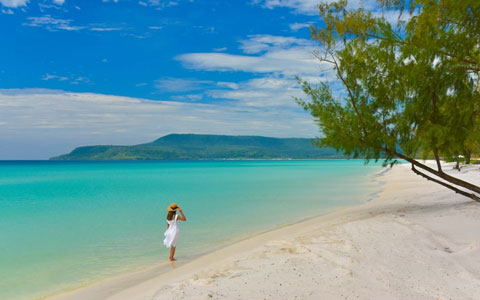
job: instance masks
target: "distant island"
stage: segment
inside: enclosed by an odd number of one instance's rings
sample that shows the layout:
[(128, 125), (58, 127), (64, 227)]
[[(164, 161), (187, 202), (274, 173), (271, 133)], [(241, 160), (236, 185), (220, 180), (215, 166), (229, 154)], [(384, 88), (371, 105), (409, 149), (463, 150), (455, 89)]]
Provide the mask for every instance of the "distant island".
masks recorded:
[(169, 134), (150, 143), (128, 146), (103, 145), (78, 147), (70, 153), (50, 158), (52, 160), (236, 160), (259, 159), (310, 159), (333, 158), (344, 158), (332, 148), (318, 148), (312, 144), (311, 139), (303, 138), (279, 138), (256, 136), (239, 136), (192, 134)]

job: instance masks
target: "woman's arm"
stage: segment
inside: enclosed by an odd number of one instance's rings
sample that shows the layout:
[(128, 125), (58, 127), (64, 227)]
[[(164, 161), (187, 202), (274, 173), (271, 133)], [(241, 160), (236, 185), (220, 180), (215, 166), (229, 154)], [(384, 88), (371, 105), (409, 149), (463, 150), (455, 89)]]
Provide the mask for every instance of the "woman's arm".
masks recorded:
[(179, 208), (178, 211), (180, 212), (181, 216), (178, 217), (178, 220), (186, 221), (186, 218), (181, 208)]

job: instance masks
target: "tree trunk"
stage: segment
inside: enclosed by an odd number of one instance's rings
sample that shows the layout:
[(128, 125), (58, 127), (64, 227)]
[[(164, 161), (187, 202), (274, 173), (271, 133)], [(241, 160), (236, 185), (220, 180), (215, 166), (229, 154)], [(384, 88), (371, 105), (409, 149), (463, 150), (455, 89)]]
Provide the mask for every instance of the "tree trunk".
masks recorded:
[(430, 181), (432, 181), (448, 188), (454, 191), (455, 192), (467, 197), (470, 198), (475, 201), (480, 202), (480, 198), (478, 197), (474, 194), (470, 194), (457, 188), (439, 180), (433, 178), (425, 174), (418, 171), (412, 163), (412, 170), (414, 173), (423, 177)]
[(437, 167), (438, 171), (443, 173), (441, 166), (440, 158), (438, 152), (439, 151), (435, 148), (434, 147), (433, 151), (437, 165)]
[(381, 150), (395, 157), (395, 156), (401, 159), (405, 160), (419, 168), (429, 172), (430, 173), (443, 179), (448, 182), (467, 189), (480, 195), (480, 187), (447, 174), (442, 172), (440, 172), (409, 157), (395, 151), (392, 151), (386, 148), (381, 148)]
[(459, 171), (460, 171), (460, 160), (458, 156), (456, 158), (456, 164), (454, 168), (455, 169)]
[(471, 163), (471, 159), (472, 151), (473, 150), (467, 149), (465, 155), (465, 162), (466, 164), (470, 164)]

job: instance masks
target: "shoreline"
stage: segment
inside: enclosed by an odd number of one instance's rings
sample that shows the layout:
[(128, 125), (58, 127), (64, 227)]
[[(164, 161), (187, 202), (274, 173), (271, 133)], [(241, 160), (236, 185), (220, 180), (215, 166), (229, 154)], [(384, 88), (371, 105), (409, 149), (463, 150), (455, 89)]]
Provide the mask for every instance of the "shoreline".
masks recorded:
[[(389, 172), (391, 168), (383, 167), (380, 170), (368, 175), (369, 180), (375, 181), (378, 185), (375, 190), (368, 194), (368, 199), (363, 203), (355, 205), (341, 206), (329, 208), (323, 213), (296, 220), (280, 223), (269, 229), (249, 234), (243, 237), (225, 242), (218, 246), (196, 255), (187, 255), (187, 257), (179, 262), (177, 260), (175, 268), (185, 268), (195, 264), (199, 261), (203, 264), (202, 259), (207, 259), (211, 256), (215, 255), (219, 252), (227, 251), (230, 253), (231, 248), (237, 248), (234, 246), (241, 246), (253, 239), (257, 239), (264, 240), (272, 235), (278, 234), (283, 230), (310, 222), (316, 222), (333, 214), (336, 215), (350, 209), (363, 206), (379, 198), (383, 190), (383, 186), (385, 182), (381, 180), (383, 176)], [(125, 289), (125, 284), (131, 287), (142, 283), (148, 281), (149, 277), (163, 277), (169, 274), (172, 270), (171, 263), (167, 261), (153, 266), (142, 267), (111, 277), (106, 278), (61, 292), (45, 296), (41, 299), (51, 300), (100, 299), (105, 299), (112, 295), (112, 291), (116, 291)]]
[[(4, 168), (6, 177), (12, 176), (12, 185), (6, 185), (6, 190), (18, 196), (24, 195), (33, 201), (18, 206), (8, 198), (2, 207), (6, 207), (6, 224), (14, 224), (18, 217), (27, 217), (15, 235), (9, 235), (9, 226), (2, 228), (2, 240), (5, 244), (7, 263), (2, 269), (3, 285), (0, 298), (25, 299), (38, 299), (100, 283), (118, 276), (150, 268), (164, 262), (168, 249), (160, 247), (162, 239), (158, 235), (164, 232), (163, 201), (174, 199), (190, 208), (194, 215), (184, 226), (182, 247), (177, 250), (181, 263), (258, 233), (298, 221), (310, 216), (324, 214), (333, 207), (354, 205), (365, 202), (376, 187), (373, 181), (365, 180), (381, 168), (375, 165), (363, 168), (363, 161), (326, 161), (320, 162), (311, 161), (293, 162), (255, 162), (250, 168), (250, 162), (215, 163), (164, 166), (159, 163), (126, 165), (98, 166), (83, 164), (66, 168), (47, 163), (29, 165), (15, 164)], [(211, 204), (218, 206), (213, 220), (210, 214)], [(343, 181), (348, 181), (350, 189), (338, 194), (344, 185)], [(28, 244), (30, 240), (42, 240), (33, 249)], [(30, 195), (30, 189), (41, 187), (42, 192)], [(30, 173), (25, 179), (15, 175), (24, 172)], [(35, 260), (40, 267), (31, 269)], [(35, 209), (39, 205), (42, 212)]]
[[(175, 268), (165, 273), (137, 278), (126, 276), (58, 295), (47, 299), (67, 300), (88, 299), (228, 299), (232, 298), (247, 299), (310, 298), (344, 299), (347, 295), (361, 299), (474, 299), (480, 289), (480, 262), (474, 259), (480, 254), (480, 233), (477, 229), (480, 225), (480, 205), (413, 174), (406, 165), (396, 165), (393, 170), (375, 172), (370, 179), (383, 183), (374, 198), (365, 203), (340, 209), (252, 236), (184, 263), (177, 263)], [(480, 171), (474, 166), (457, 175), (476, 180), (480, 179)]]

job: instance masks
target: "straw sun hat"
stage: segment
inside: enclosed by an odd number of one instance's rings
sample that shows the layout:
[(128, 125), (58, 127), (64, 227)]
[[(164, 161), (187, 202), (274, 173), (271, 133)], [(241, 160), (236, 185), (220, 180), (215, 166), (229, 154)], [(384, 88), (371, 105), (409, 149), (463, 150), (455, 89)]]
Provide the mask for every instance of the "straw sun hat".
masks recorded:
[(168, 211), (175, 211), (179, 209), (180, 207), (175, 203), (171, 203), (167, 208)]

